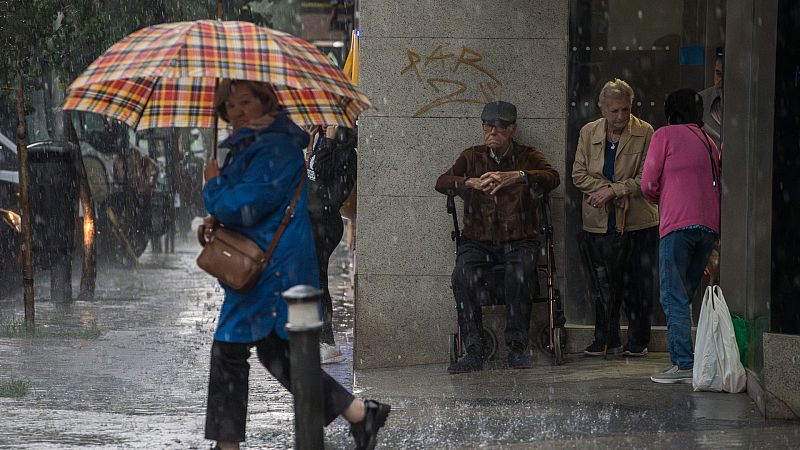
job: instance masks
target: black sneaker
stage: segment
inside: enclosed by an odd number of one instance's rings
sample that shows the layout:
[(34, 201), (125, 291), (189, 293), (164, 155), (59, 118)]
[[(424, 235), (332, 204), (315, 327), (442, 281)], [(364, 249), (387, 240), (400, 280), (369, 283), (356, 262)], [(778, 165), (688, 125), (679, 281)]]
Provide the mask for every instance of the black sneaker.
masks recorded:
[(629, 345), (625, 346), (622, 353), (624, 356), (635, 357), (642, 357), (648, 354), (648, 350), (647, 347), (634, 345)]
[(614, 355), (618, 354), (622, 352), (622, 346), (618, 344), (614, 346), (610, 346), (606, 351), (605, 344), (595, 341), (584, 350), (584, 356), (603, 356), (606, 354), (610, 355)]
[(365, 400), (365, 418), (360, 422), (351, 424), (350, 429), (350, 433), (354, 438), (356, 445), (356, 450), (373, 450), (377, 441), (377, 432), (385, 423), (391, 409), (391, 405), (379, 403), (373, 400)]
[(480, 355), (473, 353), (468, 353), (463, 359), (452, 364), (448, 367), (447, 371), (451, 374), (465, 373), (479, 371), (483, 369), (484, 363), (484, 358)]

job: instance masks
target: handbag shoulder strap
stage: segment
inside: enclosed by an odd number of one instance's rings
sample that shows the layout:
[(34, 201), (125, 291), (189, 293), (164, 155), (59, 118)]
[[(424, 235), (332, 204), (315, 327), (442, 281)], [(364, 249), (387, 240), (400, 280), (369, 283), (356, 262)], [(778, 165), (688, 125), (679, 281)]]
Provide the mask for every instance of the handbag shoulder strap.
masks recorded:
[(261, 263), (265, 263), (269, 261), (283, 234), (289, 223), (295, 214), (295, 209), (304, 185), (306, 177), (304, 172), (301, 176), (290, 203), (287, 207), (286, 210), (269, 246), (266, 251), (262, 255)]
[(718, 189), (718, 180), (719, 176), (718, 171), (718, 167), (715, 163), (711, 144), (707, 134), (701, 129), (700, 131), (702, 135), (702, 137), (695, 132), (691, 127), (688, 127), (691, 132), (703, 142), (708, 152), (710, 161), (712, 177), (712, 183), (715, 191), (720, 192)]

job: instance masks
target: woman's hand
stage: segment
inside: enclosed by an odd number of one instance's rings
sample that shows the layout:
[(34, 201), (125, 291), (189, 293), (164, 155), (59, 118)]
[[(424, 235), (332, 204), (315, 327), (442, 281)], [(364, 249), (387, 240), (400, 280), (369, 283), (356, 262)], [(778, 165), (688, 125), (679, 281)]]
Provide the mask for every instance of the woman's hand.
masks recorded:
[(208, 182), (212, 178), (219, 176), (220, 170), (216, 159), (211, 159), (213, 160), (208, 161), (204, 170), (204, 181)]
[(601, 208), (605, 206), (611, 200), (615, 199), (616, 195), (613, 190), (610, 186), (606, 186), (589, 195), (586, 201), (590, 206), (597, 208)]
[(203, 246), (209, 241), (211, 237), (211, 233), (216, 222), (216, 220), (213, 216), (209, 215), (203, 219), (203, 224), (199, 225), (197, 235), (199, 243)]
[(337, 132), (338, 130), (338, 126), (327, 126), (326, 129), (325, 134), (326, 138), (331, 139), (336, 139)]
[(614, 203), (616, 206), (624, 211), (628, 211), (630, 203), (629, 196), (625, 195), (614, 200)]

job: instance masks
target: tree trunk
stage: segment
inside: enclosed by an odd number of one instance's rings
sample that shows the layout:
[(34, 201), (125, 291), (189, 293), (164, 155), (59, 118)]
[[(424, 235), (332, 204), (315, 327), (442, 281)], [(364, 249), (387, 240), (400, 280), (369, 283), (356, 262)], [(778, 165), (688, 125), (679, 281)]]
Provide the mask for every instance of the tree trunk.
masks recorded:
[(19, 162), (20, 202), (21, 228), (21, 250), (23, 278), (25, 326), (28, 332), (35, 333), (35, 306), (33, 282), (32, 233), (32, 227), (29, 194), (29, 172), (28, 162), (24, 99), (24, 87), (22, 75), (19, 74), (17, 93), (17, 111), (19, 123), (17, 129), (17, 147)]
[(65, 127), (67, 131), (79, 187), (79, 196), (83, 212), (82, 268), (79, 299), (84, 300), (90, 300), (94, 298), (96, 282), (96, 260), (95, 227), (96, 219), (94, 215), (94, 207), (85, 167), (83, 161), (78, 137), (73, 125), (71, 111), (64, 111)]

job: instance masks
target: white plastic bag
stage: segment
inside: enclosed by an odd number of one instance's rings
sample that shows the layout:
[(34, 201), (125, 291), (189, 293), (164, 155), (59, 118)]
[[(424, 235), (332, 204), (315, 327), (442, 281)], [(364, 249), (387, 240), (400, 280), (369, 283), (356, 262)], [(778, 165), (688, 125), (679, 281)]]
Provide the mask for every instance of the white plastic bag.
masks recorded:
[(746, 373), (741, 363), (730, 313), (720, 287), (715, 285), (707, 288), (703, 300), (697, 329), (694, 366), (693, 371), (693, 390), (698, 391), (723, 391), (736, 393), (745, 391), (746, 385)]

